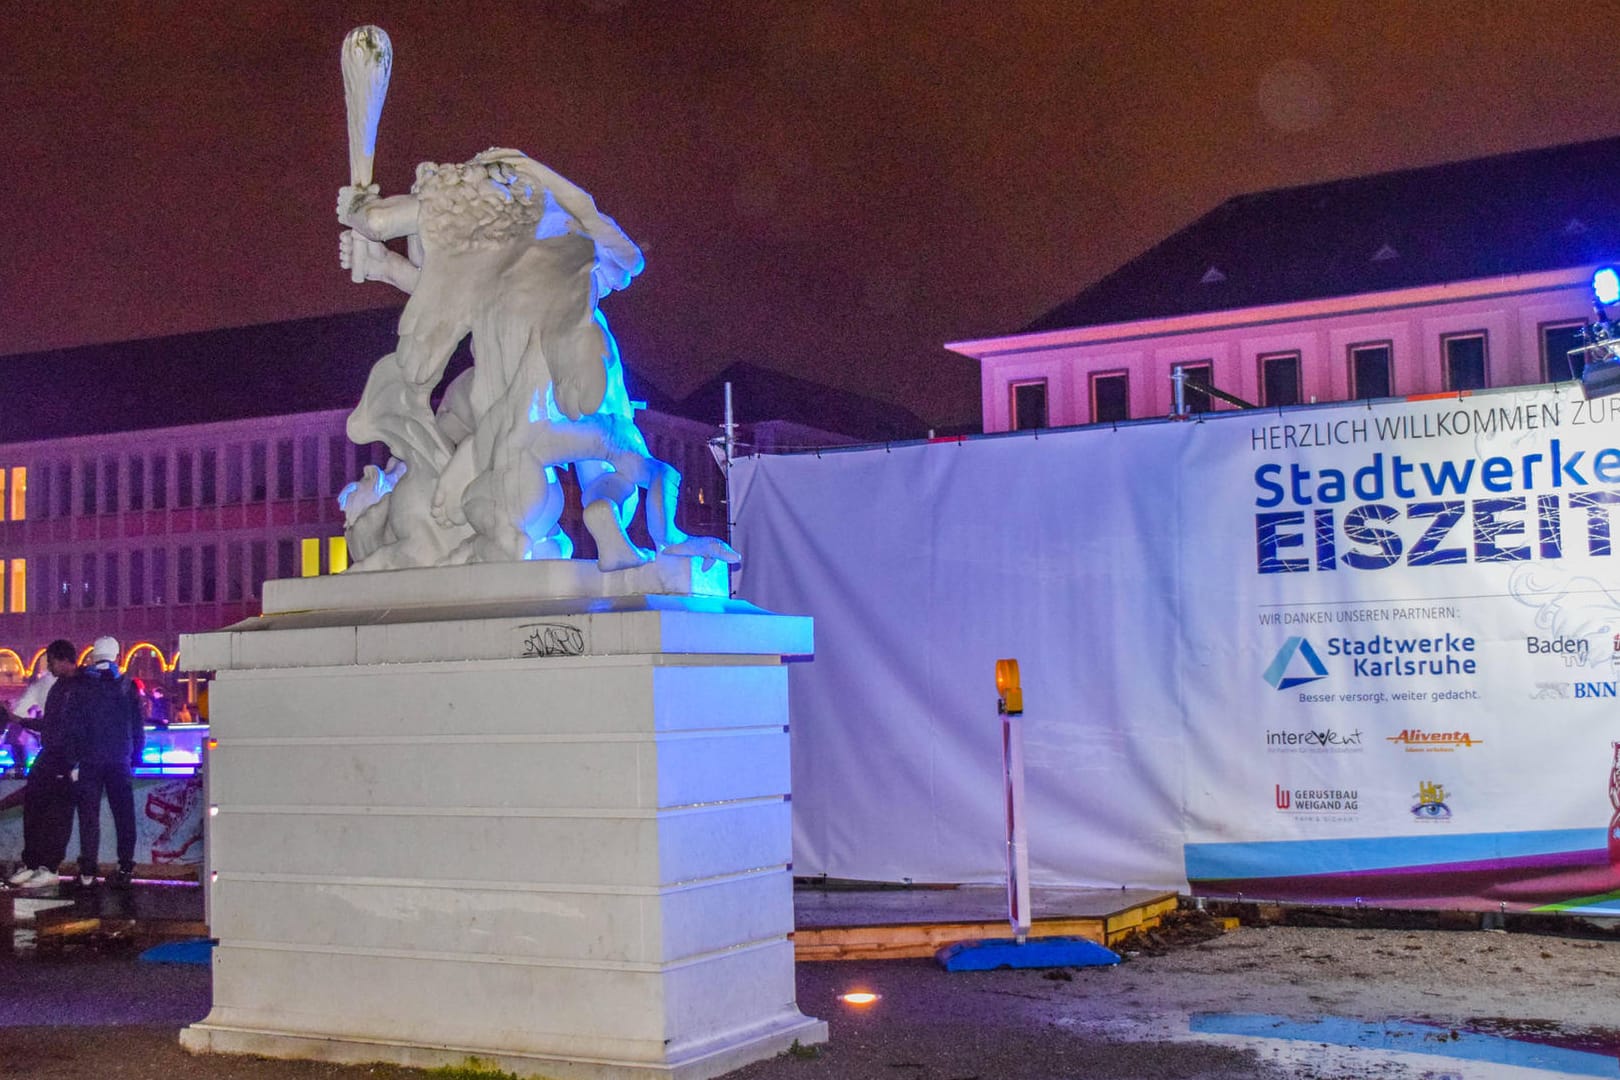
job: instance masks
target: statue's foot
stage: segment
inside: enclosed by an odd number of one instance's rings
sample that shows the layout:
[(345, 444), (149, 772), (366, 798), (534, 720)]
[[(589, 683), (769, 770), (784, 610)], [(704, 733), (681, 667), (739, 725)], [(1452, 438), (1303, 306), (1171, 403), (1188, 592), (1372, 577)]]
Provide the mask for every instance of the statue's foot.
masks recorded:
[(599, 544), (599, 552), (597, 562), (600, 571), (607, 572), (633, 568), (648, 563), (656, 557), (654, 552), (639, 547), (627, 541), (622, 544), (614, 544), (605, 549)]
[(707, 570), (717, 561), (733, 565), (741, 564), (741, 556), (729, 544), (715, 537), (697, 536), (688, 536), (684, 541), (662, 548), (660, 554), (699, 558), (703, 560), (702, 569)]

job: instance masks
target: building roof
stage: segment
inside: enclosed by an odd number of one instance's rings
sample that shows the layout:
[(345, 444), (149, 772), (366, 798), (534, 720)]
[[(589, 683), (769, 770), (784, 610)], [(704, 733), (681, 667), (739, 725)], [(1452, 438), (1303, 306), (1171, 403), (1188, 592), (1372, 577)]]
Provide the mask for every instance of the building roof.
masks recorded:
[[(211, 331), (0, 357), (0, 383), (6, 387), (4, 413), (0, 415), (0, 444), (352, 408), (359, 400), (372, 364), (395, 347), (398, 307)], [(788, 420), (862, 440), (921, 436), (923, 423), (902, 408), (750, 365), (736, 365), (676, 403), (626, 365), (629, 396), (660, 412), (720, 425), (724, 380), (734, 381), (739, 421)], [(451, 376), (472, 362), (464, 341), (446, 370)]]
[(1620, 258), (1620, 137), (1237, 196), (1024, 327), (1026, 333), (1243, 308), (1574, 267)]
[(746, 363), (734, 363), (680, 400), (673, 409), (676, 414), (718, 425), (724, 421), (724, 384), (733, 384), (733, 411), (739, 425), (783, 420), (869, 442), (923, 438), (927, 433), (927, 424), (905, 408)]

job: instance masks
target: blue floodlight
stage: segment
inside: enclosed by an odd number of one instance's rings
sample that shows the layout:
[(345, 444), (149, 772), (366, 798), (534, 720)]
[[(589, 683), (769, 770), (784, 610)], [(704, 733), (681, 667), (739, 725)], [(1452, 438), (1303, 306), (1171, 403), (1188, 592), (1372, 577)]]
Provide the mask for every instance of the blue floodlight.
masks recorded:
[(1592, 289), (1599, 304), (1608, 305), (1620, 302), (1620, 274), (1613, 266), (1605, 266), (1595, 272), (1592, 279)]

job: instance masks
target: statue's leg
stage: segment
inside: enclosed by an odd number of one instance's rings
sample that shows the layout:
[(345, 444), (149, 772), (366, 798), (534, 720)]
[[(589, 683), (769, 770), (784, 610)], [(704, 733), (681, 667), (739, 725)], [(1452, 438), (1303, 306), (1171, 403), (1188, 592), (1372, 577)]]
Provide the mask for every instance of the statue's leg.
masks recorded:
[(638, 566), (654, 558), (654, 553), (640, 548), (631, 542), (620, 519), (619, 508), (636, 490), (635, 483), (621, 473), (603, 469), (588, 483), (582, 485), (583, 519), (597, 546), (599, 568), (604, 572)]

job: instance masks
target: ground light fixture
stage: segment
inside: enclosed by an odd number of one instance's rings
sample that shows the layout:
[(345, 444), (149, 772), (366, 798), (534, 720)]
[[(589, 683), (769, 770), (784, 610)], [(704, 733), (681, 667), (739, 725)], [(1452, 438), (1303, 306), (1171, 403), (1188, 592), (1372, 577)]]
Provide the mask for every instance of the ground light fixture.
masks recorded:
[(1620, 335), (1606, 310), (1606, 306), (1620, 302), (1620, 273), (1614, 266), (1604, 266), (1595, 271), (1591, 280), (1595, 320), (1584, 327), (1581, 333), (1582, 345), (1571, 351), (1571, 355), (1580, 354), (1583, 360), (1580, 379), (1583, 396), (1589, 400), (1620, 393)]
[(852, 990), (838, 996), (838, 1000), (855, 1007), (865, 1007), (871, 1005), (880, 1000), (881, 995), (873, 992), (862, 990)]

